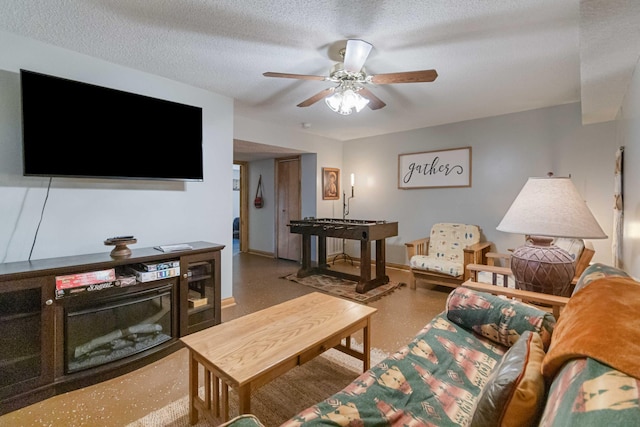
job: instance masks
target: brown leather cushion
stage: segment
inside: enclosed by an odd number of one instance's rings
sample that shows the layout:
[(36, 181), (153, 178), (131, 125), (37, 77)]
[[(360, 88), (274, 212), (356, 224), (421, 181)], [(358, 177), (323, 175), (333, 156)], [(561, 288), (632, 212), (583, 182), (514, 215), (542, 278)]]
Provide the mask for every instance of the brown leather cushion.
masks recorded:
[(524, 427), (534, 425), (541, 413), (543, 406), (545, 394), (545, 385), (541, 370), (541, 364), (545, 354), (540, 336), (534, 332), (526, 331), (520, 338), (505, 354), (490, 376), (477, 401), (472, 420), (470, 426), (511, 426)]

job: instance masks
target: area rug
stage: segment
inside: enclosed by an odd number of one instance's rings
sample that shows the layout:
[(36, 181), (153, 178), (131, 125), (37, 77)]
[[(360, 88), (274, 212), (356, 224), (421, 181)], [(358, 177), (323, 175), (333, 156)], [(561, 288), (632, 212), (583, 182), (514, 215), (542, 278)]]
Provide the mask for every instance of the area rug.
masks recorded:
[(311, 287), (332, 295), (341, 297), (364, 303), (368, 303), (392, 292), (397, 288), (407, 285), (402, 282), (390, 282), (379, 286), (361, 294), (356, 291), (357, 282), (322, 274), (308, 276), (303, 278), (299, 278), (293, 273), (282, 277), (283, 278), (307, 286)]
[[(323, 400), (344, 388), (362, 373), (362, 362), (334, 349), (331, 349), (303, 365), (293, 369), (253, 392), (251, 396), (251, 412), (255, 415), (267, 426), (276, 426), (280, 425), (301, 411)], [(189, 427), (188, 396), (184, 397), (128, 425), (127, 427)], [(231, 419), (237, 415), (237, 394), (234, 389), (230, 389), (229, 395)], [(371, 366), (377, 364), (389, 355), (379, 349), (371, 349)], [(193, 426), (200, 427), (210, 426), (201, 415), (199, 422)], [(362, 349), (362, 345), (354, 342), (353, 348)], [(201, 388), (202, 396), (205, 391)]]

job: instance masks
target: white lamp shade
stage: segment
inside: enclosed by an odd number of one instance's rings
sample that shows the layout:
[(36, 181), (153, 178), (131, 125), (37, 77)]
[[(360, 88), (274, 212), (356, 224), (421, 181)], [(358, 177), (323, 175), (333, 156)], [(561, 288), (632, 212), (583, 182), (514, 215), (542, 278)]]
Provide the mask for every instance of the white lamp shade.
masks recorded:
[(325, 98), (325, 102), (331, 110), (343, 115), (349, 115), (354, 111), (359, 112), (368, 104), (369, 100), (363, 97), (351, 88), (338, 88), (332, 96)]
[(340, 108), (342, 101), (342, 93), (340, 92), (335, 92), (332, 96), (325, 98), (325, 102), (333, 111), (337, 112)]
[(591, 239), (607, 238), (607, 236), (599, 225), (569, 177), (563, 178), (549, 177), (551, 178), (529, 178), (498, 226), (497, 230), (510, 233), (539, 236)]

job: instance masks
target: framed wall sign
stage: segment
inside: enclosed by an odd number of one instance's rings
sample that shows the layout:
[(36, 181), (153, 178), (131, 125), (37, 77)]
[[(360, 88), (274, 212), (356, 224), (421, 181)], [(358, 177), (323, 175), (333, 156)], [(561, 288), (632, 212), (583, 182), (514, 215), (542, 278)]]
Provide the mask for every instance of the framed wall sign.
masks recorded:
[(398, 155), (398, 189), (405, 189), (456, 187), (471, 187), (471, 147), (462, 147), (462, 148), (403, 154)]
[(340, 200), (340, 169), (336, 168), (322, 168), (323, 200)]

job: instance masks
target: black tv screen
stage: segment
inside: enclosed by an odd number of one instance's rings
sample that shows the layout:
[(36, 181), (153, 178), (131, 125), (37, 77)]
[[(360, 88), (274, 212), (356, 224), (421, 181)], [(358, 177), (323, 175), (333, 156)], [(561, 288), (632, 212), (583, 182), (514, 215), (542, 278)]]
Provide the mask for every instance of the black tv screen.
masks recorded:
[(23, 171), (25, 176), (42, 176), (199, 181), (203, 180), (202, 129), (202, 108), (66, 79), (25, 70), (21, 70), (22, 119), (23, 141)]

